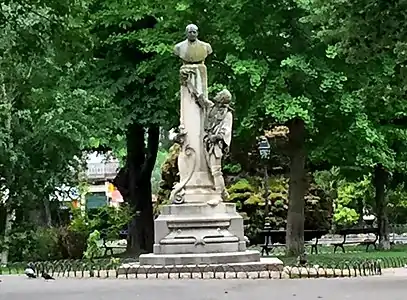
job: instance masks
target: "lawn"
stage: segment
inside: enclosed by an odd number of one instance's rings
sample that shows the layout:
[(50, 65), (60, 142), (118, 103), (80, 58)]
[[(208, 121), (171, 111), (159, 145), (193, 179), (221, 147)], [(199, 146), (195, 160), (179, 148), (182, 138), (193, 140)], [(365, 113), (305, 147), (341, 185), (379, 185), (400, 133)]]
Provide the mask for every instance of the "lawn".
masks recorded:
[[(322, 246), (318, 248), (319, 254), (308, 254), (307, 257), (309, 265), (330, 266), (349, 264), (354, 262), (371, 261), (380, 261), (382, 268), (397, 267), (402, 267), (407, 264), (407, 245), (394, 245), (391, 249), (386, 251), (380, 250), (369, 250), (369, 252), (365, 252), (365, 247), (361, 246), (349, 246), (345, 247), (346, 252), (342, 253), (340, 250), (333, 254), (333, 246)], [(282, 260), (287, 265), (291, 265), (295, 264), (297, 259), (294, 257), (286, 257), (280, 248), (279, 251), (274, 254), (269, 256), (275, 256)]]
[[(389, 251), (371, 250), (367, 253), (364, 246), (345, 246), (346, 252), (344, 253), (341, 252), (333, 253), (333, 247), (324, 245), (318, 248), (319, 254), (308, 254), (307, 257), (309, 266), (313, 266), (317, 265), (321, 267), (330, 268), (341, 268), (354, 267), (355, 265), (359, 265), (365, 261), (375, 262), (380, 261), (381, 268), (397, 268), (407, 266), (407, 245), (394, 245)], [(0, 274), (22, 274), (26, 266), (26, 263), (20, 263), (11, 263), (6, 267), (0, 267)], [(270, 255), (271, 256), (277, 257), (283, 261), (285, 265), (297, 265), (297, 257), (288, 257), (283, 254), (283, 248), (277, 248), (275, 252)], [(111, 258), (99, 259), (104, 264), (108, 265)], [(258, 247), (254, 247), (254, 249), (259, 249)], [(59, 264), (64, 263), (62, 260)], [(116, 254), (115, 254), (115, 256), (121, 256)]]

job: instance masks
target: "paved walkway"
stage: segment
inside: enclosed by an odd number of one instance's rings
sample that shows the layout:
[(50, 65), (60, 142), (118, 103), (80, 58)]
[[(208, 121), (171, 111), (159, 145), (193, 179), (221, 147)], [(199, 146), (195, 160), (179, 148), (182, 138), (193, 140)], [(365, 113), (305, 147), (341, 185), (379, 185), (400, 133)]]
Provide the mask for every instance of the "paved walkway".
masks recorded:
[(381, 277), (370, 277), (346, 279), (314, 279), (292, 280), (166, 280), (142, 279), (138, 280), (96, 279), (58, 279), (53, 282), (46, 282), (41, 279), (35, 280), (29, 280), (21, 276), (2, 276), (0, 286), (0, 299), (15, 300), (53, 300), (57, 299), (66, 300), (110, 300), (115, 299), (132, 300), (136, 299), (155, 300), (218, 300), (277, 299), (281, 300), (292, 299), (310, 300), (315, 299), (337, 300), (352, 299), (378, 299), (405, 300), (407, 296), (407, 272), (389, 273)]

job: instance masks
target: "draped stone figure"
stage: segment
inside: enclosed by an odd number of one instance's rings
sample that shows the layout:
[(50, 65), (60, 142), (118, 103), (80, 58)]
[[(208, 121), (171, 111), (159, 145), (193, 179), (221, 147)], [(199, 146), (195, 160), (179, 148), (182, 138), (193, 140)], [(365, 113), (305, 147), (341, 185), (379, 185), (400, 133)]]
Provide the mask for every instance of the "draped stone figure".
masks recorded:
[[(230, 146), (232, 135), (233, 116), (232, 114), (233, 110), (230, 106), (232, 95), (226, 88), (217, 94), (212, 101), (205, 99), (203, 94), (197, 96), (196, 98), (197, 102), (204, 111), (205, 117), (204, 129), (205, 133), (204, 138), (204, 145), (206, 153), (206, 158), (214, 183), (214, 187), (221, 195), (223, 200), (228, 199), (228, 194), (225, 188), (225, 184), (221, 169), (222, 156), (227, 153)], [(209, 204), (217, 204), (213, 202)]]

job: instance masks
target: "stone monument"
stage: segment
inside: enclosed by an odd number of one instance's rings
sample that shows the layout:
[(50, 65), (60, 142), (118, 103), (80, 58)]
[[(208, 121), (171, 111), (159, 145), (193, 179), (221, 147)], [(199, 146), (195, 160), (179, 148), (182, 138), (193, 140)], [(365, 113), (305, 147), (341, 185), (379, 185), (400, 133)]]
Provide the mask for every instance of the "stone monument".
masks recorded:
[(180, 182), (175, 184), (170, 196), (172, 204), (163, 207), (161, 213), (155, 221), (155, 236), (154, 253), (141, 255), (139, 259), (141, 265), (153, 265), (157, 266), (174, 265), (232, 264), (251, 263), (260, 263), (260, 255), (258, 251), (247, 251), (242, 218), (237, 212), (235, 204), (223, 202), (228, 196), (226, 191), (221, 168), (221, 159), (230, 146), (232, 134), (233, 109), (229, 106), (232, 98), (231, 93), (226, 89), (219, 92), (212, 101), (208, 99), (207, 70), (204, 61), (213, 51), (209, 44), (198, 40), (198, 26), (191, 24), (186, 27), (187, 39), (177, 44), (174, 49), (174, 53), (183, 61), (180, 70), (181, 96), (181, 104), (179, 132), (176, 139), (181, 146), (181, 152), (178, 158)]

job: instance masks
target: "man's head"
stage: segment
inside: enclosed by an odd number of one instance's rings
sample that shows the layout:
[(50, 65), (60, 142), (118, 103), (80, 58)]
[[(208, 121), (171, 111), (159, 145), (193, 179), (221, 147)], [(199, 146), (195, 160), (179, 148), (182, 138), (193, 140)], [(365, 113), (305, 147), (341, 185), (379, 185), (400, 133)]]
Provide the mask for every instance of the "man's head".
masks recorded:
[(186, 26), (186, 31), (187, 39), (191, 42), (193, 42), (197, 40), (198, 32), (198, 27), (194, 24), (190, 24)]
[(214, 101), (218, 104), (220, 104), (227, 105), (231, 103), (232, 97), (231, 93), (226, 89), (223, 89), (223, 90), (217, 93), (214, 99)]

